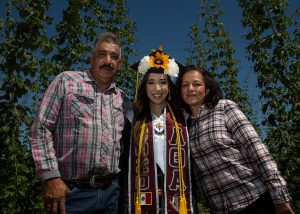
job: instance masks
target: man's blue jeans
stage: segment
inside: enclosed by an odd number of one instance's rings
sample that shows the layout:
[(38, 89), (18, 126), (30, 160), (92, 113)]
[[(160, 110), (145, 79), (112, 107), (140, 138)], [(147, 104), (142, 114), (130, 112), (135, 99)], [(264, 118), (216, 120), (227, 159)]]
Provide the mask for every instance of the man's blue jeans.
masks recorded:
[(120, 193), (120, 187), (118, 183), (118, 178), (109, 186), (104, 188), (84, 188), (76, 187), (72, 188), (70, 193), (66, 197), (66, 214), (77, 214), (79, 213), (84, 214), (99, 214), (97, 213), (106, 214), (118, 214), (118, 201)]

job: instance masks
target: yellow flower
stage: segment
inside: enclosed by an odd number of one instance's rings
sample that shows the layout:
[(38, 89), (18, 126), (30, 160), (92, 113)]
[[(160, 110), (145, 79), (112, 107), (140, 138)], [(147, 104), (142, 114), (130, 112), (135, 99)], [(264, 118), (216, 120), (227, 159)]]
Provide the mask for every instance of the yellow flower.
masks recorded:
[(155, 56), (150, 56), (150, 61), (149, 59), (151, 66), (152, 67), (159, 68), (163, 68), (164, 70), (168, 70), (169, 58), (169, 56), (163, 53), (157, 52), (156, 52)]

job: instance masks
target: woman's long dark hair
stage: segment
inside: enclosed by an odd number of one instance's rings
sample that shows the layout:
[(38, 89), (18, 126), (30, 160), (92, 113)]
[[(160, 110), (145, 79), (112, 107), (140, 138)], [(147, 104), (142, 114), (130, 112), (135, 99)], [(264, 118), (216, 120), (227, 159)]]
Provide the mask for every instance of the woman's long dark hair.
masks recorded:
[[(143, 78), (139, 86), (137, 93), (137, 98), (135, 103), (134, 104), (134, 110), (133, 131), (133, 138), (136, 143), (138, 143), (140, 134), (141, 132), (141, 126), (144, 119), (145, 117), (146, 119), (146, 123), (152, 120), (151, 112), (150, 107), (150, 101), (147, 95), (147, 83), (149, 76), (151, 72), (147, 72)], [(174, 97), (175, 88), (174, 84), (171, 79), (168, 75), (167, 76), (166, 74), (169, 87), (169, 96), (173, 101)], [(171, 102), (170, 100), (167, 102)]]
[(180, 72), (176, 82), (176, 105), (180, 108), (182, 108), (188, 112), (191, 113), (189, 106), (185, 103), (181, 97), (181, 88), (183, 76), (188, 72), (194, 70), (200, 73), (203, 77), (206, 90), (209, 89), (209, 93), (205, 96), (203, 103), (204, 104), (209, 108), (213, 108), (218, 104), (219, 100), (223, 98), (222, 91), (218, 83), (214, 78), (212, 74), (210, 73), (205, 69), (201, 67), (198, 67), (194, 65), (191, 65), (184, 67)]

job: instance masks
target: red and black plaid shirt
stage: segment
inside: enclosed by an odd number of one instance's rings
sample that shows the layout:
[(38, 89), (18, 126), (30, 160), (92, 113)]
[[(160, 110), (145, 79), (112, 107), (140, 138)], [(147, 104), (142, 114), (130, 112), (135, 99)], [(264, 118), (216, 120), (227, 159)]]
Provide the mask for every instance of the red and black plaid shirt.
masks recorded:
[(235, 103), (229, 100), (220, 100), (214, 109), (209, 109), (202, 106), (197, 117), (190, 117), (189, 133), (191, 148), (191, 155), (193, 159), (193, 167), (195, 174), (195, 178), (197, 185), (201, 190), (204, 195), (209, 201), (212, 213), (227, 213), (239, 210), (244, 208), (260, 197), (264, 192), (269, 191), (275, 204), (280, 204), (285, 203), (291, 200), (287, 190), (286, 183), (281, 176), (276, 164), (272, 158), (267, 148), (262, 142), (255, 130), (248, 120)]

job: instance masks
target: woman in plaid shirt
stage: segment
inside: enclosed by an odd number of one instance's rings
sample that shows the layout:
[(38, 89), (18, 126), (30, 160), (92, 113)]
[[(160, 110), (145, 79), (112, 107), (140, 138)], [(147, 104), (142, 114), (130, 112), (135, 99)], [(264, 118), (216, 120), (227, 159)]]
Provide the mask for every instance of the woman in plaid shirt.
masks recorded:
[(190, 115), (188, 120), (189, 126), (189, 134), (195, 183), (209, 202), (209, 205), (211, 213), (276, 213), (294, 213), (289, 203), (291, 199), (288, 192), (285, 180), (281, 176), (276, 164), (249, 121), (233, 101), (222, 99), (222, 93), (218, 84), (213, 78), (205, 69), (192, 66), (187, 66), (180, 74), (176, 83), (179, 95), (181, 94), (180, 106), (186, 110)]

